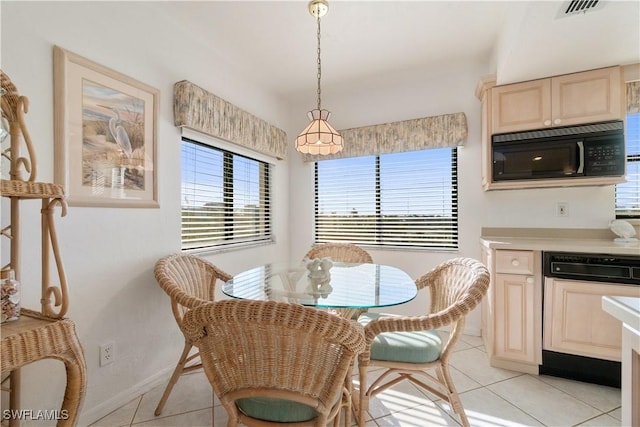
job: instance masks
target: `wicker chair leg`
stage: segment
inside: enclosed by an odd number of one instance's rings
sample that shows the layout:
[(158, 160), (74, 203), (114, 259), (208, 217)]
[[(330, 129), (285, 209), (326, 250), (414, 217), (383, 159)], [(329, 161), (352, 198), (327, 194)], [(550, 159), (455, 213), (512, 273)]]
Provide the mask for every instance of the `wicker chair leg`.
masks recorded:
[(211, 425), (214, 426), (215, 426), (215, 393), (212, 389), (211, 393), (212, 399), (212, 406), (211, 413), (212, 421)]
[[(343, 402), (344, 423), (344, 427), (348, 427), (351, 425), (352, 407), (353, 385), (352, 375), (348, 375), (345, 379), (345, 389), (344, 394), (342, 397)], [(339, 427), (340, 413), (339, 413), (335, 421), (335, 427)], [(353, 370), (353, 363), (351, 366), (350, 372), (354, 371)]]
[(463, 406), (455, 387), (452, 379), (449, 372), (448, 365), (444, 364), (439, 367), (438, 371), (438, 375), (444, 383), (448, 395), (451, 408), (454, 413), (457, 413), (460, 418), (463, 427), (469, 427), (469, 422), (467, 417)]
[(364, 427), (365, 425), (366, 412), (367, 412), (369, 404), (369, 399), (367, 393), (367, 369), (359, 364), (358, 366), (359, 370), (359, 398), (357, 411), (358, 423), (358, 427)]
[(189, 341), (185, 341), (185, 345), (181, 356), (179, 360), (160, 400), (154, 413), (157, 416), (161, 415), (162, 411), (167, 400), (173, 388), (177, 382), (183, 371), (189, 355), (192, 345)]

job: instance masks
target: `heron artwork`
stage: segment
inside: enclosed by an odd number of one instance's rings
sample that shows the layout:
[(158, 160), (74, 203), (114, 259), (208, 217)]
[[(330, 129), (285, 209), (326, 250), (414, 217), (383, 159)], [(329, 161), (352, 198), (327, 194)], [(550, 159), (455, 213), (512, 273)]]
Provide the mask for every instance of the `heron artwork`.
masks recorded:
[(116, 116), (110, 118), (109, 123), (109, 129), (113, 139), (118, 146), (122, 151), (123, 155), (128, 159), (131, 158), (132, 150), (130, 139), (126, 130), (122, 125), (120, 125), (121, 120), (119, 112), (116, 108), (112, 107), (106, 107), (115, 112)]

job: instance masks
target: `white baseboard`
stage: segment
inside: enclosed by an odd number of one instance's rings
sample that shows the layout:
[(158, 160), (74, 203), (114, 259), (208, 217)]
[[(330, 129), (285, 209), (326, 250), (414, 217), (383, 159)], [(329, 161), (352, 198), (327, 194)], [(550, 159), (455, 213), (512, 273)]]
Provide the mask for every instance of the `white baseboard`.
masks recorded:
[(466, 327), (466, 325), (463, 333), (466, 335), (481, 337), (482, 336), (481, 331), (481, 329), (477, 327)]
[(126, 389), (107, 400), (91, 408), (83, 408), (78, 421), (78, 426), (88, 426), (112, 412), (128, 403), (135, 398), (159, 385), (167, 382), (175, 366), (171, 366), (158, 372), (133, 386)]
[[(482, 336), (480, 328), (472, 326), (468, 326), (466, 324), (462, 334), (467, 335), (480, 337)], [(437, 329), (445, 331), (450, 331), (451, 327), (448, 325)]]

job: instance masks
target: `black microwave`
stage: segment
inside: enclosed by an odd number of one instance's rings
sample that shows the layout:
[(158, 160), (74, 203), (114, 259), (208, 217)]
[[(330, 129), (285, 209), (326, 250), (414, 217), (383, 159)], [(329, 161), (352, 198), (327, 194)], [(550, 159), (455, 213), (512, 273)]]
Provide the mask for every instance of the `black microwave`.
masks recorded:
[(626, 159), (625, 154), (624, 125), (623, 121), (614, 121), (593, 124), (492, 135), (492, 171), (493, 181), (544, 179), (608, 176), (621, 176), (625, 174)]

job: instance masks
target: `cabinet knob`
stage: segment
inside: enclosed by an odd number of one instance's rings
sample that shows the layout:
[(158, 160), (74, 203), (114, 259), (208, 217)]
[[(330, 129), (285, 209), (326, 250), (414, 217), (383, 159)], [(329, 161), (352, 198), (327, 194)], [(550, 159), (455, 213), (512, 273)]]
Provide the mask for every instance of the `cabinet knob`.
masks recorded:
[(518, 259), (512, 259), (511, 264), (513, 265), (511, 266), (517, 267), (521, 264), (520, 263)]
[(554, 120), (554, 124), (559, 124), (563, 121), (562, 120), (558, 118)]
[(526, 282), (528, 284), (533, 284), (534, 282), (534, 278), (532, 277), (527, 277)]
[(551, 125), (551, 120), (545, 120), (544, 123), (545, 126), (547, 126)]

